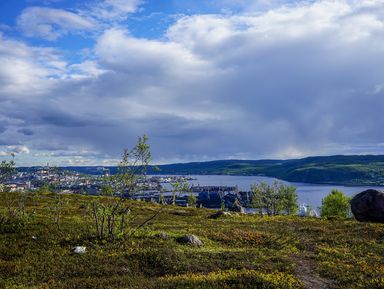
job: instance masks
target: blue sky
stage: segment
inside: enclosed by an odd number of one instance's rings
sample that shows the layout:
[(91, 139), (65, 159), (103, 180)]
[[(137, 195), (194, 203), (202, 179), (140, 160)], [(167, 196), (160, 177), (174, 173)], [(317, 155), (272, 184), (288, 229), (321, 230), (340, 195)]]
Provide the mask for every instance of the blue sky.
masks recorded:
[(115, 0), (16, 0), (0, 1), (0, 159), (7, 159), (15, 152), (18, 165), (38, 165), (48, 163), (59, 165), (115, 165), (123, 148), (132, 146), (141, 134), (149, 135), (155, 163), (163, 163), (220, 159), (296, 158), (311, 155), (348, 154), (383, 154), (384, 141), (380, 128), (384, 122), (384, 56), (384, 2), (377, 0), (337, 0), (299, 1), (275, 0), (165, 1)]

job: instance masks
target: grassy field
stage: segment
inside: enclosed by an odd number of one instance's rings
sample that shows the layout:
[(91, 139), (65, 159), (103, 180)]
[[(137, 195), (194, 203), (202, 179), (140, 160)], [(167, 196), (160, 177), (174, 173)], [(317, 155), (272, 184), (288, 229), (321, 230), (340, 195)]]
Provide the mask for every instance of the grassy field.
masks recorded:
[[(63, 195), (62, 217), (57, 225), (53, 220), (57, 209), (52, 194), (37, 197), (27, 197), (24, 217), (20, 216), (11, 220), (3, 219), (0, 229), (0, 288), (288, 288), (384, 288), (384, 224), (359, 223), (353, 220), (324, 220), (312, 218), (288, 217), (263, 217), (251, 215), (234, 215), (211, 219), (212, 210), (165, 206), (156, 217), (138, 230), (133, 229), (158, 212), (161, 206), (142, 202), (127, 201), (126, 206), (130, 208), (132, 219), (126, 233), (114, 241), (95, 239), (93, 223), (87, 208), (88, 204), (97, 197), (74, 195)], [(177, 238), (187, 233), (197, 235), (205, 245), (198, 247), (178, 243)], [(19, 200), (18, 194), (3, 194), (1, 196), (0, 213), (7, 217), (12, 199)], [(73, 254), (73, 246), (87, 246), (86, 254)], [(170, 235), (166, 240), (156, 237), (161, 231)], [(105, 197), (103, 202), (110, 202)], [(14, 202), (15, 209), (19, 202)]]

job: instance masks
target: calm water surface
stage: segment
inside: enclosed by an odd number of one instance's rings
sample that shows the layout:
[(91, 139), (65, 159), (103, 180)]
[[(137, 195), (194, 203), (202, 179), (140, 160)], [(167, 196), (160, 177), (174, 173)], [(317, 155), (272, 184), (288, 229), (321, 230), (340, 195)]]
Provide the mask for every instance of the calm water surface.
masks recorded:
[[(284, 183), (293, 185), (297, 188), (299, 203), (304, 203), (312, 205), (315, 208), (321, 206), (321, 200), (330, 193), (332, 189), (339, 189), (349, 196), (353, 196), (358, 193), (369, 188), (379, 189), (383, 189), (383, 187), (362, 187), (353, 186), (353, 187), (337, 185), (324, 185), (300, 183), (294, 183), (284, 182)], [(197, 179), (189, 182), (192, 184), (205, 186), (206, 185), (215, 185), (238, 186), (239, 190), (250, 190), (250, 185), (256, 183), (262, 182), (263, 181), (271, 184), (276, 178), (253, 176), (238, 176), (216, 175), (193, 175), (193, 177)]]

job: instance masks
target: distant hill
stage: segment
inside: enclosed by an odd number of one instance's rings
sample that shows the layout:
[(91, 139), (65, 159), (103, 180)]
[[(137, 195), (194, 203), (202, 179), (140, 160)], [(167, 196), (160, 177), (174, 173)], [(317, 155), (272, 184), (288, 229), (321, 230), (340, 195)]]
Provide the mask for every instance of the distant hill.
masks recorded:
[[(195, 174), (208, 175), (259, 175), (273, 177), (292, 182), (314, 183), (321, 184), (365, 185), (384, 185), (384, 155), (337, 155), (333, 156), (323, 156), (309, 157), (300, 159), (282, 160), (222, 160), (202, 162), (181, 163), (162, 165), (158, 166), (159, 170), (150, 167), (149, 174), (187, 174), (191, 175)], [(103, 168), (109, 170), (112, 174), (116, 172), (116, 167), (64, 167), (66, 169), (88, 174), (102, 174)]]
[(364, 155), (360, 156), (354, 155), (349, 156), (338, 155), (334, 156), (327, 156), (309, 157), (301, 159), (281, 160), (221, 160), (215, 161), (172, 164), (159, 166), (161, 174), (205, 174), (248, 175), (260, 175), (273, 177), (292, 182), (327, 184), (362, 185), (384, 185), (384, 155)]

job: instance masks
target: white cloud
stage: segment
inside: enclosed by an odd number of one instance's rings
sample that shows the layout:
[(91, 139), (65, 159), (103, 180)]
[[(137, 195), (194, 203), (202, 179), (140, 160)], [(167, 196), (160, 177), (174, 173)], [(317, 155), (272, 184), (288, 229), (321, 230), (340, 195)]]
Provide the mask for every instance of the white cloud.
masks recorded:
[(66, 70), (66, 63), (58, 51), (51, 48), (31, 47), (21, 42), (10, 39), (4, 36), (0, 32), (0, 61), (2, 64), (0, 67), (0, 102), (8, 99), (17, 98), (24, 95), (32, 96), (47, 93), (53, 84), (54, 80), (60, 77)]
[(209, 63), (201, 59), (180, 45), (174, 42), (164, 42), (152, 40), (134, 38), (125, 31), (121, 29), (109, 29), (98, 39), (95, 51), (101, 63), (107, 67), (116, 71), (120, 71), (128, 73), (137, 74), (150, 73), (154, 75), (159, 72), (175, 76), (182, 74), (192, 74), (197, 71), (200, 72), (208, 67)]
[[(0, 42), (0, 59), (4, 65), (0, 67), (0, 115), (6, 120), (0, 140), (12, 139), (34, 150), (79, 152), (81, 147), (96, 154), (83, 158), (94, 163), (107, 155), (109, 160), (118, 155), (123, 147), (131, 146), (139, 135), (146, 133), (150, 136), (155, 159), (199, 160), (237, 156), (248, 158), (302, 156), (308, 154), (351, 153), (373, 148), (384, 141), (381, 131), (384, 115), (381, 111), (384, 101), (382, 97), (384, 38), (383, 32), (384, 4), (380, 1), (320, 1), (271, 9), (265, 12), (233, 15), (194, 15), (182, 18), (172, 25), (162, 40), (137, 39), (122, 28), (107, 29), (97, 39), (92, 60), (68, 65), (55, 50), (35, 48), (4, 38)], [(16, 132), (27, 125), (34, 133), (34, 137)], [(376, 152), (381, 152), (382, 146), (378, 145)]]
[(106, 0), (103, 2), (110, 6), (119, 11), (127, 13), (132, 13), (136, 11), (139, 5), (142, 1), (140, 0)]
[(102, 20), (113, 21), (118, 21), (125, 20), (129, 14), (136, 12), (139, 8), (140, 4), (142, 4), (142, 0), (100, 0), (98, 3), (93, 5), (91, 9), (92, 15), (97, 18)]
[(28, 154), (30, 153), (30, 149), (28, 147), (24, 146), (8, 146), (7, 145), (6, 150), (0, 151), (0, 156), (7, 156), (23, 154)]
[(10, 26), (2, 23), (0, 23), (0, 30), (9, 31), (13, 30), (12, 29)]
[(67, 73), (67, 77), (70, 78), (82, 78), (97, 77), (106, 72), (106, 70), (100, 69), (98, 64), (96, 61), (86, 60), (84, 62), (76, 64), (73, 64), (69, 66), (69, 70)]
[[(381, 101), (367, 98), (365, 91), (383, 80), (381, 55), (384, 51), (384, 39), (380, 33), (383, 23), (381, 11), (383, 3), (376, 1), (318, 1), (294, 6), (286, 6), (262, 13), (237, 15), (195, 15), (182, 18), (169, 28), (166, 42), (136, 39), (119, 31), (108, 31), (100, 39), (96, 50), (102, 64), (116, 74), (115, 80), (122, 91), (116, 90), (117, 95), (123, 95), (132, 110), (127, 110), (131, 116), (139, 114), (155, 117), (156, 111), (172, 117), (181, 117), (187, 120), (188, 125), (172, 126), (168, 129), (174, 132), (174, 142), (183, 144), (178, 152), (172, 145), (173, 153), (182, 154), (183, 149), (195, 155), (209, 150), (219, 156), (240, 153), (236, 150), (251, 152), (249, 156), (302, 155), (306, 152), (337, 153), (334, 146), (330, 151), (327, 143), (349, 142), (351, 146), (369, 137), (370, 141), (380, 141), (373, 120), (366, 115), (358, 120), (354, 117), (363, 111), (367, 113)], [(192, 146), (179, 139), (184, 129), (194, 141)], [(157, 134), (168, 135), (156, 125), (146, 128)], [(366, 10), (368, 5), (374, 5), (375, 9)], [(227, 149), (221, 147), (220, 143), (226, 143)], [(202, 141), (205, 136), (211, 139)], [(197, 117), (203, 115), (211, 117)], [(191, 115), (197, 116), (194, 120)]]
[(44, 7), (29, 7), (24, 10), (18, 18), (17, 23), (19, 28), (26, 36), (33, 37), (40, 37), (49, 40), (55, 40), (61, 36), (73, 31), (78, 31), (89, 30), (95, 27), (95, 23), (73, 12), (63, 10)]
[(44, 7), (29, 7), (23, 10), (17, 20), (17, 28), (26, 36), (40, 38), (53, 41), (63, 36), (71, 33), (75, 33), (79, 34), (90, 31), (95, 32), (100, 32), (103, 28), (112, 26), (122, 21), (127, 19), (128, 15), (137, 12), (142, 2), (141, 0), (95, 0), (88, 3), (78, 10), (74, 11)]

